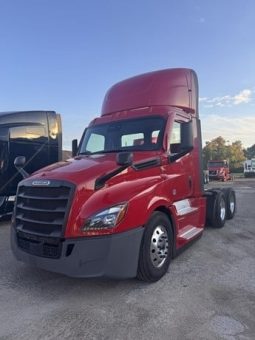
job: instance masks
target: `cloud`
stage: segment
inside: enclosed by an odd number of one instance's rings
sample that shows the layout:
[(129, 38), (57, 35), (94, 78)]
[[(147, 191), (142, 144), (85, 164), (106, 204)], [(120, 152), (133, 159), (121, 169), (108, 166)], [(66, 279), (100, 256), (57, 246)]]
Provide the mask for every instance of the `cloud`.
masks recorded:
[(208, 99), (208, 97), (200, 97), (199, 100), (199, 102), (206, 102)]
[(252, 91), (248, 89), (245, 89), (240, 92), (240, 93), (235, 96), (234, 97), (234, 104), (237, 105), (243, 103), (247, 103), (251, 101)]
[(232, 96), (230, 95), (221, 96), (212, 98), (204, 97), (199, 98), (200, 103), (205, 107), (207, 108), (218, 107), (230, 107), (235, 105), (239, 105), (245, 103), (249, 103), (252, 99), (252, 95), (254, 91), (250, 89), (244, 89), (237, 94)]
[(239, 140), (242, 142), (243, 147), (247, 148), (255, 144), (255, 113), (254, 116), (244, 116), (240, 115), (241, 118), (227, 117), (222, 116), (218, 115), (201, 115), (202, 126), (202, 130), (203, 142), (208, 141), (221, 136), (226, 140), (233, 142)]

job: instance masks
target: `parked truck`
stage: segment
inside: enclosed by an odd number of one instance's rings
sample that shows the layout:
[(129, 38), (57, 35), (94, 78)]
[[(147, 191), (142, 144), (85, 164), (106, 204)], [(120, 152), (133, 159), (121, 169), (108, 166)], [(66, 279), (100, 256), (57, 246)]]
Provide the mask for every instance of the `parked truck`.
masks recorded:
[(255, 177), (255, 159), (249, 159), (251, 160), (246, 160), (244, 163), (244, 177)]
[(230, 171), (228, 161), (224, 160), (209, 160), (207, 166), (209, 173), (209, 179), (211, 180), (215, 180), (226, 181), (231, 179)]
[(52, 111), (26, 111), (21, 112), (4, 112), (0, 113), (0, 218), (12, 214), (14, 197), (16, 193), (18, 181), (22, 180), (22, 176), (17, 170), (14, 165), (14, 159), (18, 156), (22, 155), (26, 157), (25, 170), (30, 173), (57, 161), (61, 160), (62, 144), (62, 137), (61, 120), (59, 115)]
[[(225, 220), (233, 218), (236, 204), (235, 192), (230, 188), (224, 190), (218, 189), (205, 191), (203, 178), (201, 132), (198, 108), (198, 84), (195, 72), (189, 69), (166, 69), (136, 76), (118, 83), (108, 90), (103, 103), (101, 116), (93, 120), (85, 130), (77, 151), (74, 144), (74, 158), (42, 169), (19, 183), (11, 229), (11, 243), (13, 252), (17, 259), (44, 269), (76, 277), (101, 277), (128, 278), (137, 277), (142, 280), (150, 282), (160, 279), (167, 271), (171, 260), (189, 244), (201, 236), (206, 223), (210, 223), (213, 227), (220, 228), (224, 226)], [(16, 158), (16, 165), (22, 168), (23, 161)]]

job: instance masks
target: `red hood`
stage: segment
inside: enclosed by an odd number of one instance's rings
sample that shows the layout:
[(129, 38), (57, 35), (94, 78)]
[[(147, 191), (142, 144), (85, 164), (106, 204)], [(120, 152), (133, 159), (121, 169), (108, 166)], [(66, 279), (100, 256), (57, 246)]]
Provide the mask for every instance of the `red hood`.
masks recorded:
[(84, 182), (88, 183), (92, 181), (106, 173), (110, 172), (118, 167), (116, 163), (116, 154), (109, 154), (101, 155), (103, 154), (98, 155), (86, 156), (79, 156), (69, 160), (56, 163), (52, 165), (46, 167), (34, 173), (31, 177), (34, 178), (40, 178), (45, 177), (48, 179), (66, 180), (78, 185)]
[[(56, 163), (46, 167), (32, 174), (30, 178), (45, 178), (50, 179), (63, 180), (71, 182), (75, 184), (76, 186), (85, 184), (86, 189), (94, 190), (94, 185), (97, 178), (102, 176), (118, 168), (119, 166), (116, 162), (116, 156), (115, 152), (110, 154), (99, 154), (87, 156), (78, 156), (74, 158), (69, 160)], [(153, 157), (158, 156), (159, 152), (140, 152), (134, 154), (134, 162), (138, 162), (144, 160), (149, 159)]]
[[(116, 162), (116, 153), (112, 154), (105, 154), (85, 156), (79, 156), (72, 159), (54, 164), (42, 169), (30, 176), (30, 180), (38, 179), (67, 181), (74, 184), (76, 187), (69, 214), (65, 232), (65, 237), (84, 236), (81, 227), (88, 218), (97, 212), (120, 203), (128, 202), (128, 209), (136, 209), (140, 206), (143, 206), (146, 199), (148, 205), (153, 205), (155, 197), (162, 197), (162, 186), (158, 186), (158, 192), (154, 192), (160, 182), (163, 186), (161, 167), (158, 166), (146, 168), (140, 168), (144, 171), (137, 171), (131, 167), (123, 171), (119, 174), (109, 179), (105, 185), (99, 190), (95, 190), (95, 180), (100, 177), (120, 167)], [(138, 165), (142, 163), (159, 157), (161, 151), (155, 151), (151, 152), (138, 152), (134, 153), (134, 164)], [(146, 210), (142, 213), (139, 213), (135, 221), (134, 227), (144, 224)], [(116, 233), (127, 229), (132, 223), (127, 216), (120, 229), (116, 229)], [(166, 200), (163, 194), (162, 200)], [(105, 233), (110, 233), (110, 231), (105, 231)]]

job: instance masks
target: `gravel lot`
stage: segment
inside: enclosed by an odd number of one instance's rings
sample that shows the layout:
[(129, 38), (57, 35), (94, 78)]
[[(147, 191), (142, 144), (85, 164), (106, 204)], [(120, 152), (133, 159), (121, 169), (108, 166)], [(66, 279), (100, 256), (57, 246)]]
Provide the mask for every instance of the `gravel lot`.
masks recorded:
[(220, 339), (239, 340), (255, 339), (255, 203), (255, 180), (242, 180), (232, 183), (236, 190), (238, 210), (234, 219), (227, 222), (224, 228), (219, 230), (206, 228), (202, 238), (172, 262), (167, 275), (156, 284), (147, 284), (134, 280), (123, 281), (74, 279), (37, 269), (16, 261), (11, 252), (9, 242), (9, 222), (0, 222), (0, 339), (121, 339), (182, 339)]

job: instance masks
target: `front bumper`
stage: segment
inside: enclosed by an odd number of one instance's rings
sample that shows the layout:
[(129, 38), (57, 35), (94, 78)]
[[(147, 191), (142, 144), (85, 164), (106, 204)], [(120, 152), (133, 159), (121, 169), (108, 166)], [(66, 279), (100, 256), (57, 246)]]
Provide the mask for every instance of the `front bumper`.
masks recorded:
[(11, 247), (14, 254), (17, 259), (24, 262), (46, 270), (63, 274), (73, 277), (82, 277), (86, 278), (95, 277), (122, 278), (120, 279), (136, 277), (141, 242), (143, 234), (144, 228), (140, 227), (123, 233), (99, 237), (72, 239), (66, 239), (61, 242), (60, 254), (59, 258), (49, 258), (35, 255), (21, 249), (18, 245), (16, 229), (12, 225), (11, 230)]
[(224, 174), (219, 174), (213, 175), (209, 174), (209, 179), (215, 180), (219, 180), (224, 179)]

